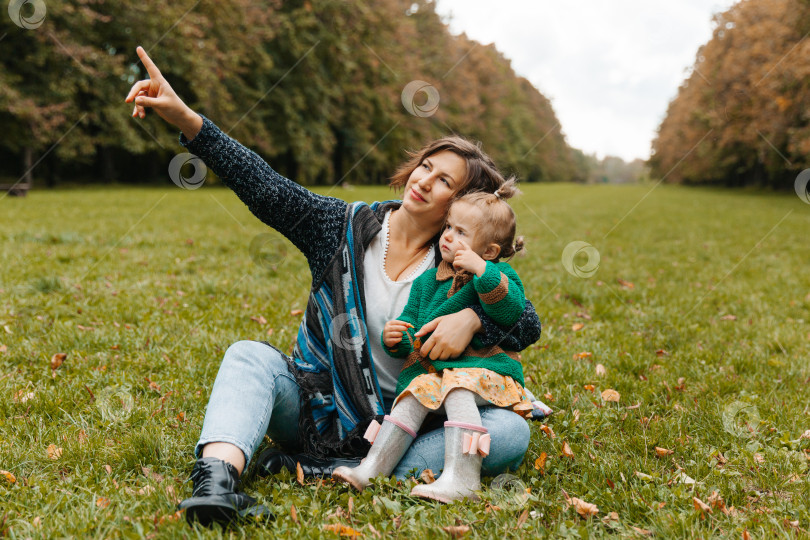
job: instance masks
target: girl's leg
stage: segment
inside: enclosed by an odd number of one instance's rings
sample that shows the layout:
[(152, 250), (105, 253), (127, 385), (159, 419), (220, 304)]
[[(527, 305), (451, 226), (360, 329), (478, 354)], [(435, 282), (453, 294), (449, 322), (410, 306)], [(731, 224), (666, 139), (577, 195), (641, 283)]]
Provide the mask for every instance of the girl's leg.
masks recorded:
[(284, 355), (274, 348), (257, 341), (239, 341), (230, 346), (225, 354), (214, 384), (207, 408), (200, 439), (195, 448), (195, 455), (199, 457), (217, 457), (232, 464), (240, 474), (268, 431), (275, 442), (292, 444), (296, 439), (300, 406), (299, 388), (287, 365)]
[[(491, 406), (479, 408), (482, 424), (489, 432), (491, 439), (490, 454), (482, 460), (482, 476), (494, 476), (516, 468), (520, 465), (529, 446), (530, 432), (527, 421), (511, 411)], [(443, 467), (445, 446), (445, 429), (434, 430), (419, 436), (412, 444), (394, 471), (395, 476), (401, 480), (413, 475), (418, 477), (426, 468), (438, 473)]]
[(369, 484), (371, 479), (380, 474), (389, 476), (413, 440), (427, 413), (427, 408), (409, 393), (399, 401), (392, 411), (391, 415), (386, 415), (384, 420), (376, 436), (371, 436), (372, 446), (366, 458), (357, 466), (352, 468), (344, 466), (336, 468), (333, 473), (334, 478), (348, 483), (357, 489), (362, 490)]
[(466, 389), (460, 388), (449, 392), (443, 403), (448, 419), (445, 423), (445, 440), (444, 467), (438, 480), (430, 484), (421, 484), (413, 488), (410, 495), (436, 500), (444, 503), (466, 498), (477, 498), (475, 492), (480, 490), (480, 477), (482, 457), (488, 454), (490, 449), (490, 436), (482, 424), (477, 404), (487, 402), (476, 394)]

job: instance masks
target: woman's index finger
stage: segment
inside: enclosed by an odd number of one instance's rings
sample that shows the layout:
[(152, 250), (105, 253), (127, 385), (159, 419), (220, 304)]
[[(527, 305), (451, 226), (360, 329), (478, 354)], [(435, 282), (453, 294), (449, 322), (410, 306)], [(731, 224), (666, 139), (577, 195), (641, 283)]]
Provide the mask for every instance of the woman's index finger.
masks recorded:
[(156, 79), (161, 77), (160, 71), (142, 47), (138, 46), (136, 50), (137, 53), (148, 73), (151, 79)]

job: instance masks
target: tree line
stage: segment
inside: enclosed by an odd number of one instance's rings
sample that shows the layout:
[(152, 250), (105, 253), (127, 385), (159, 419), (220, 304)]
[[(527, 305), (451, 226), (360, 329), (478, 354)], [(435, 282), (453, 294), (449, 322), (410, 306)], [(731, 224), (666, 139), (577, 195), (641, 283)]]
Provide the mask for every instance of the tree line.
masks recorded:
[[(172, 2), (153, 0), (40, 0), (24, 3), (18, 22), (3, 16), (0, 37), (3, 68), (0, 73), (0, 176), (15, 179), (25, 173), (42, 185), (101, 181), (135, 183), (166, 179), (168, 162), (180, 150), (177, 131), (149, 112), (145, 121), (130, 118), (132, 107), (122, 102), (132, 83), (148, 77), (134, 50), (143, 45), (182, 99), (233, 137), (258, 152), (280, 172), (302, 183), (383, 183), (405, 156), (403, 150), (417, 148), (432, 138), (455, 132), (480, 141), (505, 173), (515, 173), (524, 181), (585, 181), (590, 173), (582, 153), (568, 146), (549, 100), (511, 68), (510, 62), (492, 45), (484, 46), (464, 36), (452, 36), (430, 0), (211, 0)], [(48, 8), (44, 20), (34, 21), (37, 2)]]
[(715, 16), (713, 36), (698, 52), (693, 68), (670, 105), (653, 144), (650, 165), (653, 175), (674, 183), (728, 186), (756, 185), (784, 189), (792, 189), (797, 174), (810, 166), (810, 42), (810, 3), (806, 0), (744, 0)]

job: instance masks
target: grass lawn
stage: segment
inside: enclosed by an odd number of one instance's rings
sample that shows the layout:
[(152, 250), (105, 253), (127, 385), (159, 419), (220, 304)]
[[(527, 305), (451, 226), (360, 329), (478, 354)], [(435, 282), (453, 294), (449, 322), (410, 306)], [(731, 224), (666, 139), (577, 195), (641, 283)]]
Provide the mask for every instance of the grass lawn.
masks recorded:
[[(545, 425), (533, 421), (531, 443), (523, 465), (498, 489), (484, 489), (481, 500), (444, 506), (410, 499), (410, 483), (384, 482), (358, 495), (328, 481), (297, 483), (294, 475), (248, 480), (245, 489), (273, 508), (278, 519), (266, 525), (250, 524), (227, 531), (191, 528), (175, 513), (174, 504), (191, 493), (187, 479), (209, 392), (225, 348), (238, 339), (268, 340), (286, 352), (292, 346), (310, 285), (305, 258), (279, 235), (258, 222), (232, 193), (222, 188), (98, 189), (30, 192), (29, 197), (0, 199), (2, 267), (0, 277), (0, 470), (0, 537), (202, 537), (231, 536), (336, 537), (341, 524), (366, 536), (448, 537), (443, 527), (470, 526), (465, 538), (653, 536), (660, 538), (692, 536), (730, 538), (807, 537), (810, 526), (810, 432), (810, 365), (810, 289), (807, 232), (810, 228), (810, 208), (795, 196), (676, 187), (531, 185), (513, 203), (529, 252), (513, 262), (544, 324), (541, 340), (522, 354), (529, 387), (557, 411)], [(588, 270), (585, 254), (575, 256), (571, 273), (562, 264), (563, 249), (574, 240), (590, 243), (600, 256), (599, 267), (591, 278), (575, 276)], [(352, 201), (395, 198), (387, 188), (359, 188), (329, 193)], [(599, 507), (590, 519), (579, 517), (575, 498)], [(260, 250), (257, 265), (249, 247), (259, 233)], [(53, 355), (66, 354), (60, 368), (50, 369)]]

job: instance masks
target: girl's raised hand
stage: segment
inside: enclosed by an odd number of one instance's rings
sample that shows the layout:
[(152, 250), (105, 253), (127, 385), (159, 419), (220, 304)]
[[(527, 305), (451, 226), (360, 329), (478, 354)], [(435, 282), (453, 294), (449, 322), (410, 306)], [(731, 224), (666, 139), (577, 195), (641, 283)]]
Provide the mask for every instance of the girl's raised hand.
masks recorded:
[(455, 257), (452, 265), (458, 270), (463, 269), (475, 274), (480, 277), (486, 269), (486, 263), (478, 254), (473, 251), (467, 243), (462, 240), (458, 240), (462, 247), (456, 251)]
[(176, 94), (162, 74), (143, 48), (139, 46), (136, 50), (149, 75), (149, 79), (135, 82), (125, 100), (126, 104), (135, 101), (132, 117), (145, 117), (147, 107), (154, 109), (157, 114), (167, 122), (181, 129), (189, 140), (193, 139), (202, 128), (202, 118), (191, 110)]

